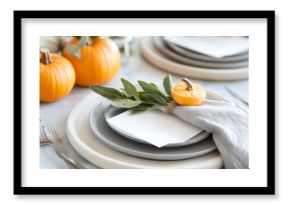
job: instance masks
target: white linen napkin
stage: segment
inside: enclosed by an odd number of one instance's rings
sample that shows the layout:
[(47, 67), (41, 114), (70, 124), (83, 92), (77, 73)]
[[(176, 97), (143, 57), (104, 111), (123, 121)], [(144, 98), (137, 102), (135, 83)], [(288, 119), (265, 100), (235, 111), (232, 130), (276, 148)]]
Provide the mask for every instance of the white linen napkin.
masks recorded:
[[(239, 169), (244, 169), (249, 168), (248, 149), (248, 115), (245, 111), (241, 110), (232, 104), (224, 101), (206, 100), (202, 105), (198, 106), (176, 106), (173, 111), (173, 114), (185, 121), (190, 123), (195, 126), (212, 133), (214, 141), (224, 161), (225, 168), (232, 169), (236, 168)], [(163, 107), (162, 109), (164, 112), (165, 110)]]

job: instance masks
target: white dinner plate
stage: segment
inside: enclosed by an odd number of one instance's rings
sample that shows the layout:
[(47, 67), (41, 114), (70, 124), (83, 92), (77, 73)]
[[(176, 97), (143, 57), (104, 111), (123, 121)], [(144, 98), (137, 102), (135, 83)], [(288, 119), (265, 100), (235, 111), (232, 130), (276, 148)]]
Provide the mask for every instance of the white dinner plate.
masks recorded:
[(141, 52), (145, 59), (153, 65), (167, 72), (173, 73), (182, 77), (187, 77), (208, 80), (223, 80), (221, 81), (230, 80), (237, 80), (248, 79), (248, 67), (243, 68), (229, 69), (218, 69), (204, 68), (192, 66), (181, 64), (170, 59), (163, 54), (155, 48), (152, 37), (145, 37), (141, 39), (140, 44)]
[[(68, 118), (67, 123), (67, 132), (69, 141), (76, 151), (86, 159), (92, 163), (102, 168), (171, 168), (181, 168), (214, 169), (223, 167), (223, 161), (218, 152), (214, 151), (198, 157), (182, 160), (170, 161), (150, 160), (128, 155), (118, 151), (107, 145), (94, 135), (91, 129), (89, 121), (90, 114), (93, 108), (99, 103), (104, 102), (104, 99), (95, 93), (91, 93), (85, 98), (73, 109)], [(213, 93), (217, 98), (222, 98), (216, 95)]]

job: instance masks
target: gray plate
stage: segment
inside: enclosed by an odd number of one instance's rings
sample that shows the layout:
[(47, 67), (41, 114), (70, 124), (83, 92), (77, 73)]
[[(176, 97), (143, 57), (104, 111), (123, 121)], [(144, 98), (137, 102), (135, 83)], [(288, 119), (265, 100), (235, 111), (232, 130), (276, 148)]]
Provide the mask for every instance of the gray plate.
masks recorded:
[(172, 50), (177, 53), (188, 58), (194, 59), (202, 61), (211, 62), (230, 62), (243, 61), (248, 60), (249, 54), (248, 56), (248, 52), (243, 53), (236, 55), (228, 56), (220, 58), (217, 58), (192, 51), (177, 45), (168, 41), (163, 37), (161, 37), (162, 41)]
[(110, 105), (107, 103), (101, 103), (96, 106), (91, 112), (90, 117), (90, 125), (92, 130), (96, 137), (104, 143), (112, 148), (129, 155), (148, 159), (161, 160), (178, 160), (187, 159), (203, 155), (213, 151), (217, 148), (211, 137), (209, 137), (204, 140), (187, 146), (177, 147), (169, 147), (159, 148), (149, 145), (141, 143), (125, 138), (111, 129), (107, 124), (104, 115), (105, 115), (105, 111)]
[(248, 60), (233, 62), (212, 62), (202, 61), (186, 57), (176, 53), (169, 49), (165, 44), (161, 38), (162, 37), (153, 37), (153, 41), (156, 48), (165, 55), (169, 58), (174, 60), (180, 63), (188, 65), (201, 67), (206, 68), (226, 69), (239, 68), (248, 67)]
[[(118, 108), (111, 106), (109, 106), (105, 111), (105, 119), (107, 123), (108, 126), (112, 129), (117, 132), (121, 135), (131, 140), (146, 144), (150, 144), (149, 143), (140, 139), (135, 138), (134, 136), (130, 136), (120, 130), (115, 129), (114, 127), (110, 125), (110, 124), (107, 120), (121, 113), (127, 110), (125, 109)], [(211, 133), (204, 131), (202, 132), (190, 139), (184, 142), (180, 143), (173, 143), (163, 146), (166, 147), (175, 147), (186, 146), (200, 141), (203, 140), (211, 135)]]

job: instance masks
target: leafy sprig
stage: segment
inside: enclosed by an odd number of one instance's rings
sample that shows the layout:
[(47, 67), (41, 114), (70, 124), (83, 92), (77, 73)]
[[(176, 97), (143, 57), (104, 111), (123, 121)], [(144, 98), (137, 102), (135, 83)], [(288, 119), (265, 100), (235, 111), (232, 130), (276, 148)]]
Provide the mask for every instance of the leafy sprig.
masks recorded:
[(166, 93), (165, 95), (154, 83), (148, 83), (144, 81), (138, 81), (138, 83), (142, 89), (142, 91), (138, 91), (136, 87), (132, 83), (127, 80), (122, 78), (121, 81), (124, 87), (120, 89), (122, 90), (118, 90), (114, 88), (110, 88), (102, 86), (94, 85), (90, 86), (91, 89), (98, 94), (108, 99), (112, 105), (116, 107), (130, 109), (133, 113), (137, 113), (145, 111), (150, 108), (157, 106), (168, 106), (168, 104), (172, 102), (171, 91), (172, 83), (172, 79), (170, 75), (167, 75), (163, 81), (163, 86)]

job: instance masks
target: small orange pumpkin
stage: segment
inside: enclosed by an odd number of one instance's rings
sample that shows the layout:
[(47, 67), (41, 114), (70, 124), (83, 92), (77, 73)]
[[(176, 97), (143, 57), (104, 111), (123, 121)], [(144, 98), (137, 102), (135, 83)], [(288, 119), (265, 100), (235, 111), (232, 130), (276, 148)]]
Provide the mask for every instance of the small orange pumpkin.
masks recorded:
[[(78, 57), (73, 53), (66, 47), (65, 47), (63, 51), (63, 55), (73, 64), (76, 74), (76, 84), (82, 86), (89, 86), (93, 84), (101, 85), (106, 83), (113, 79), (119, 70), (121, 65), (121, 58), (118, 46), (111, 40), (106, 38), (100, 37), (90, 37), (86, 45), (82, 46), (79, 51), (80, 56)], [(71, 40), (69, 44), (77, 49), (80, 39), (75, 37)]]
[(172, 96), (174, 100), (177, 104), (186, 106), (193, 105), (199, 105), (203, 103), (203, 102), (206, 98), (206, 89), (202, 86), (198, 84), (194, 84), (189, 81), (188, 79), (184, 78), (183, 81), (174, 86), (171, 91)]
[(50, 54), (47, 49), (42, 49), (40, 52), (40, 102), (50, 102), (55, 101), (69, 94), (73, 87), (75, 82), (75, 72), (73, 67), (71, 63), (65, 58), (61, 56), (54, 54)]

